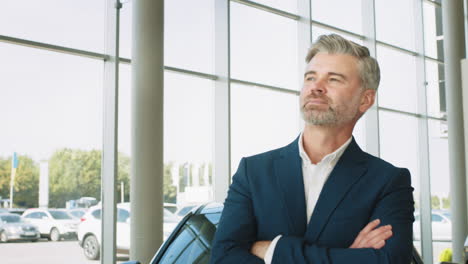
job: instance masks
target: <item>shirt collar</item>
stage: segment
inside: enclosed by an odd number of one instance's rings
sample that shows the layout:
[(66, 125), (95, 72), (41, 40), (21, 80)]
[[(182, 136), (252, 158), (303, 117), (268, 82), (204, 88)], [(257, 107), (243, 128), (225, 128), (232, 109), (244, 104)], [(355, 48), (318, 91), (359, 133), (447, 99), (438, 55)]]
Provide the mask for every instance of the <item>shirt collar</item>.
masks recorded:
[[(338, 161), (344, 152), (351, 142), (352, 138), (352, 135), (347, 141), (336, 150), (335, 151), (331, 153), (326, 155), (319, 163), (325, 162), (331, 164), (329, 165), (335, 166)], [(298, 141), (299, 149), (299, 154), (301, 158), (303, 163), (305, 162), (309, 165), (311, 163), (310, 159), (304, 149), (303, 144), (303, 132), (301, 132), (300, 137)]]

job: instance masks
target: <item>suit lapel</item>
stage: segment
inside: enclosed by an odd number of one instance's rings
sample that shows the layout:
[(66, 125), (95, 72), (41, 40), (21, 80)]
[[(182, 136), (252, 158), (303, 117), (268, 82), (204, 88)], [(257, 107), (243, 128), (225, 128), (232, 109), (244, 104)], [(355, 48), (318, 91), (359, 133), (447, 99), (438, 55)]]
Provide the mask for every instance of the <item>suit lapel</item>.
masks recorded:
[(306, 210), (301, 160), (299, 154), (298, 137), (294, 142), (284, 148), (279, 156), (275, 161), (274, 168), (275, 168), (274, 172), (288, 215), (289, 219), (289, 226), (292, 234), (303, 236), (306, 230)]
[(309, 241), (314, 242), (316, 241), (328, 221), (329, 218), (335, 209), (344, 198), (355, 182), (356, 183), (366, 171), (368, 169), (365, 165), (366, 156), (363, 151), (358, 146), (353, 137), (352, 141), (345, 151), (333, 170), (323, 187), (308, 225), (306, 236)]

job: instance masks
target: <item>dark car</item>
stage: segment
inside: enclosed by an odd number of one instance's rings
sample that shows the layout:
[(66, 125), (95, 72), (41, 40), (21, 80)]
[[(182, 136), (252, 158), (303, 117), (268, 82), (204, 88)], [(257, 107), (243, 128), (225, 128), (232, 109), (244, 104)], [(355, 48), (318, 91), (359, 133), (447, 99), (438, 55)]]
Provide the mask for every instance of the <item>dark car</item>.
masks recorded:
[[(187, 214), (158, 251), (150, 262), (150, 264), (187, 264), (191, 263), (200, 264), (208, 264), (210, 255), (211, 247), (215, 232), (221, 216), (223, 205), (215, 203), (211, 203), (206, 205), (201, 206)], [(412, 264), (423, 264), (421, 257), (413, 247), (413, 259)], [(138, 264), (141, 262), (135, 261), (129, 261), (122, 264)]]

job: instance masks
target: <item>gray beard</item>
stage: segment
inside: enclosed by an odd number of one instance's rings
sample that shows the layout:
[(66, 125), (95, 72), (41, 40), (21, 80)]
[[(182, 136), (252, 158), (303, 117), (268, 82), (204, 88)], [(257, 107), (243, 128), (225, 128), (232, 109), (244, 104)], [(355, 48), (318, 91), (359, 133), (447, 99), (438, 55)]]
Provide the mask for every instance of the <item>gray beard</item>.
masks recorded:
[(301, 114), (302, 118), (306, 123), (310, 125), (321, 126), (331, 126), (336, 125), (339, 123), (339, 119), (336, 112), (333, 108), (329, 107), (328, 111), (324, 111), (320, 112), (316, 110), (307, 110), (302, 107), (301, 108)]

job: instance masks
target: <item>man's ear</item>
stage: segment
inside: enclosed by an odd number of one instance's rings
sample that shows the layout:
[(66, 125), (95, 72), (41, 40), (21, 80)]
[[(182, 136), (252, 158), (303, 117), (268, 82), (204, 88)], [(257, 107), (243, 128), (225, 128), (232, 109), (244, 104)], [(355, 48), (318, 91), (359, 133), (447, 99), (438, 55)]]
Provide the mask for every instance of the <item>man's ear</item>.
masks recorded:
[(359, 108), (359, 109), (361, 113), (365, 113), (374, 103), (375, 102), (376, 90), (372, 89), (366, 89), (363, 93), (361, 98), (361, 102)]

